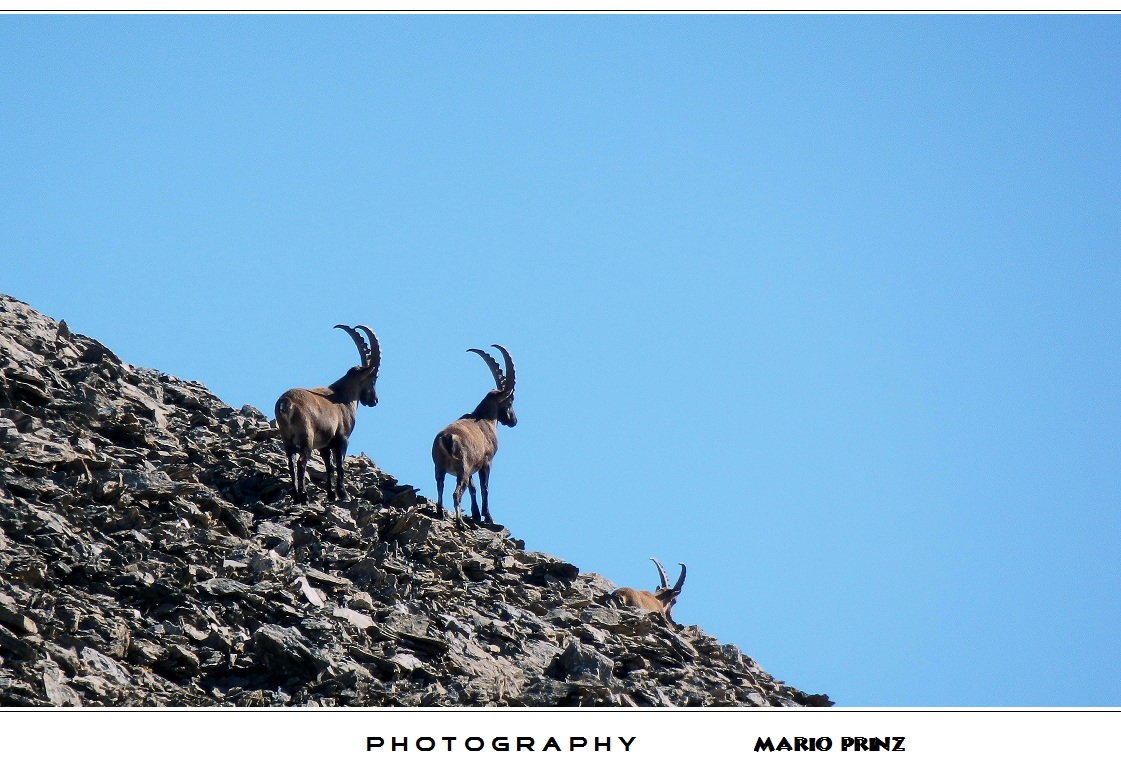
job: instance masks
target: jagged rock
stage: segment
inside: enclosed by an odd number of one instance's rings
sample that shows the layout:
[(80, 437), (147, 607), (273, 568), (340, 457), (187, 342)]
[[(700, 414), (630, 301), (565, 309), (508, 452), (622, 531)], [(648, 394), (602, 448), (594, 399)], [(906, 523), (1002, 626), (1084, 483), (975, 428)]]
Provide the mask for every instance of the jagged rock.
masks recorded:
[(355, 627), (362, 630), (368, 629), (374, 625), (374, 621), (368, 616), (357, 611), (352, 610), (348, 608), (337, 608), (332, 612), (335, 617), (346, 621)]
[(558, 678), (570, 681), (606, 685), (610, 682), (614, 669), (614, 662), (599, 652), (576, 641), (572, 641), (557, 658), (554, 666)]
[(0, 622), (22, 634), (34, 634), (38, 632), (38, 628), (35, 622), (17, 609), (15, 601), (7, 595), (0, 593)]
[(18, 637), (0, 625), (0, 655), (5, 654), (18, 661), (31, 661), (39, 657), (34, 642)]
[(116, 661), (92, 648), (86, 647), (81, 649), (80, 656), (83, 664), (90, 673), (112, 680), (117, 683), (126, 685), (132, 683), (129, 675)]
[(103, 345), (0, 294), (0, 705), (238, 705), (494, 705), (527, 706), (576, 705), (830, 705), (826, 695), (809, 695), (775, 680), (735, 646), (721, 644), (695, 627), (674, 629), (649, 613), (608, 604), (613, 583), (550, 555), (528, 550), (504, 528), (482, 524), (462, 533), (412, 486), (399, 483), (365, 455), (348, 457), (345, 466), (351, 501), (326, 502), (321, 461), (310, 463), (311, 501), (294, 506), (289, 495), (286, 459), (268, 418), (249, 406), (233, 410), (196, 383), (126, 364)]
[(317, 589), (311, 586), (306, 577), (301, 576), (296, 580), (302, 593), (309, 603), (316, 607), (325, 607), (326, 603), (323, 593)]
[(43, 664), (43, 680), (44, 692), (50, 704), (57, 707), (82, 707), (81, 696), (65, 682), (65, 677), (61, 669), (54, 662), (46, 661)]
[(294, 629), (265, 624), (254, 633), (252, 647), (267, 668), (283, 676), (315, 676), (331, 664), (321, 652), (315, 649)]

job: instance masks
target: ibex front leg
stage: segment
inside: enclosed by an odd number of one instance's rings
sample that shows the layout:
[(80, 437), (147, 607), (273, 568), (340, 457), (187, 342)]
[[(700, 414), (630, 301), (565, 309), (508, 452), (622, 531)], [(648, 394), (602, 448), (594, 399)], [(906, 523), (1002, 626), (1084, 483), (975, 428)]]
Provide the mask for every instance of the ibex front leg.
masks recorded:
[(484, 465), (478, 471), (482, 503), (482, 516), (489, 523), (493, 524), (494, 522), (489, 510), (488, 498), (489, 486), (489, 479), (490, 465)]
[(333, 500), (335, 497), (333, 485), (333, 471), (332, 452), (330, 447), (325, 447), (319, 450), (319, 452), (323, 459), (325, 464), (326, 476), (326, 488), (328, 500)]
[[(327, 474), (328, 497), (342, 501), (348, 500), (349, 496), (344, 486), (344, 468), (345, 456), (348, 443), (347, 439), (336, 438), (330, 450), (325, 450), (325, 457), (328, 461)], [(330, 456), (334, 457), (335, 475), (335, 486), (332, 490)]]

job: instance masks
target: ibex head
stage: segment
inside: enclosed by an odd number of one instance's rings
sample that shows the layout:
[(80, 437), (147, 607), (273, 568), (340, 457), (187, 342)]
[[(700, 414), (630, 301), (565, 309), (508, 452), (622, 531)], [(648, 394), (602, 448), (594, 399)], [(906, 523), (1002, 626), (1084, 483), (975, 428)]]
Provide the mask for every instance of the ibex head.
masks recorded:
[(489, 392), (486, 400), (492, 401), (496, 404), (498, 422), (509, 427), (514, 427), (517, 423), (517, 418), (513, 408), (515, 381), (515, 368), (511, 356), (505, 347), (497, 344), (491, 344), (503, 354), (506, 369), (505, 375), (495, 359), (483, 350), (471, 348), (467, 350), (481, 356), (490, 369), (496, 383), (496, 389)]
[(378, 341), (375, 334), (367, 327), (359, 324), (356, 328), (365, 332), (369, 339), (369, 346), (355, 328), (340, 324), (334, 327), (343, 330), (349, 334), (356, 344), (362, 360), (361, 365), (350, 368), (343, 380), (349, 383), (353, 381), (358, 383), (359, 389), (357, 400), (367, 407), (377, 406), (378, 401), (375, 385), (380, 364), (381, 355)]
[(670, 588), (665, 570), (657, 559), (652, 557), (651, 559), (655, 564), (658, 570), (660, 578), (660, 586), (654, 591), (654, 596), (664, 603), (665, 611), (668, 620), (670, 610), (675, 603), (681, 592), (683, 584), (686, 578), (686, 567), (683, 563), (679, 563), (681, 570), (680, 576), (674, 585)]

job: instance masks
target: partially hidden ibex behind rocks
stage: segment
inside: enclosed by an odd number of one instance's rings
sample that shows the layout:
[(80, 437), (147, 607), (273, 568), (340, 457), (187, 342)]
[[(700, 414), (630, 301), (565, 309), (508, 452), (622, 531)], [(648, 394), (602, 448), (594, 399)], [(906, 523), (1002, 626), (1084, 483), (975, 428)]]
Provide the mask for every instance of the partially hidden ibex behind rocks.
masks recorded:
[(355, 425), (357, 403), (372, 407), (378, 402), (375, 386), (381, 359), (380, 346), (374, 333), (367, 326), (357, 325), (369, 337), (369, 346), (354, 328), (341, 324), (335, 326), (349, 334), (357, 346), (362, 360), (361, 365), (350, 368), (344, 376), (327, 387), (308, 389), (290, 389), (279, 398), (275, 406), (275, 417), (288, 459), (293, 491), (293, 502), (306, 504), (308, 497), (305, 486), (305, 474), (307, 462), (313, 450), (319, 450), (326, 464), (328, 499), (348, 500), (344, 484), (344, 461), (350, 435)]
[(497, 423), (513, 428), (518, 422), (513, 408), (515, 381), (514, 363), (507, 349), (500, 345), (493, 344), (503, 355), (506, 369), (505, 376), (494, 357), (479, 349), (467, 349), (481, 356), (489, 367), (496, 383), (496, 389), (490, 390), (474, 411), (445, 427), (434, 439), (432, 450), (437, 489), (437, 516), (443, 516), (442, 496), (445, 474), (452, 473), (457, 480), (453, 496), (456, 523), (460, 530), (465, 529), (459, 504), (465, 487), (470, 493), (473, 520), (480, 521), (480, 512), (472, 476), (478, 472), (482, 503), (481, 517), (493, 524), (489, 508), (488, 487), (492, 461), (498, 449)]
[(670, 588), (664, 569), (657, 559), (651, 558), (657, 567), (660, 578), (660, 587), (653, 592), (638, 590), (627, 587), (617, 589), (610, 594), (619, 604), (635, 607), (656, 613), (669, 625), (678, 626), (671, 618), (671, 611), (682, 589), (686, 576), (686, 566), (680, 562), (681, 572), (676, 583)]

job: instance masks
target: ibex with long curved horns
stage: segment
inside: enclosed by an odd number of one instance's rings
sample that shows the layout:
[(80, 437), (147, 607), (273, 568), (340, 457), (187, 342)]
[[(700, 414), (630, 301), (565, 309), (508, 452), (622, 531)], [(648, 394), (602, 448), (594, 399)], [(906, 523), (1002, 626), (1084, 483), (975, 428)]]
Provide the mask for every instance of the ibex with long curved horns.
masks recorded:
[(490, 369), (497, 385), (495, 389), (489, 391), (473, 412), (448, 425), (434, 439), (432, 450), (437, 488), (437, 516), (443, 516), (442, 501), (444, 478), (447, 473), (455, 474), (457, 482), (453, 496), (456, 523), (460, 530), (464, 529), (460, 503), (464, 489), (469, 488), (473, 519), (479, 522), (480, 512), (472, 476), (478, 472), (482, 501), (481, 515), (487, 522), (494, 523), (489, 510), (488, 485), (492, 461), (498, 449), (497, 422), (512, 428), (518, 423), (513, 407), (515, 380), (514, 363), (507, 349), (500, 345), (492, 344), (503, 354), (506, 370), (504, 375), (495, 358), (480, 349), (467, 349), (481, 356)]
[(367, 326), (357, 325), (369, 337), (369, 345), (354, 328), (341, 324), (335, 326), (349, 334), (358, 348), (362, 365), (350, 368), (344, 376), (327, 387), (308, 389), (290, 389), (279, 398), (275, 406), (275, 416), (288, 459), (295, 503), (306, 503), (308, 498), (305, 486), (306, 464), (313, 450), (319, 450), (326, 464), (328, 499), (349, 499), (343, 484), (344, 478), (343, 465), (350, 435), (354, 428), (358, 401), (372, 408), (378, 401), (375, 386), (381, 359), (380, 346), (374, 333)]
[(619, 603), (657, 613), (668, 625), (679, 626), (671, 619), (671, 611), (680, 593), (686, 577), (686, 566), (680, 562), (681, 572), (676, 583), (670, 588), (664, 569), (657, 559), (651, 558), (657, 567), (660, 578), (660, 587), (653, 592), (638, 590), (627, 587), (616, 589), (611, 594)]

